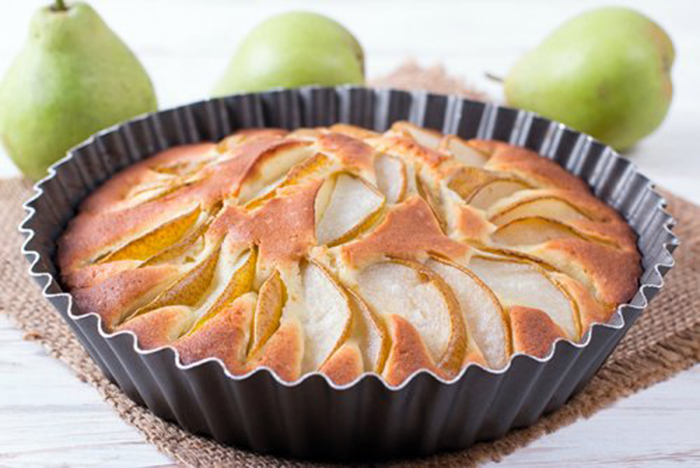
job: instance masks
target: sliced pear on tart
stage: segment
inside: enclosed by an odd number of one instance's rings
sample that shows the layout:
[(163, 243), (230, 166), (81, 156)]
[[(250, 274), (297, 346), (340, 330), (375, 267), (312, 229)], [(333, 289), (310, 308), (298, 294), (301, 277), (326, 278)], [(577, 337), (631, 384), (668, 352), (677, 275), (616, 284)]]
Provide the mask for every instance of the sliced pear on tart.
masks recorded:
[(257, 259), (257, 249), (250, 249), (235, 257), (235, 252), (230, 252), (224, 245), (220, 250), (222, 252), (207, 300), (200, 308), (198, 321), (189, 333), (194, 333), (205, 323), (239, 297), (252, 290), (255, 277), (255, 271)]
[(330, 131), (347, 135), (356, 138), (364, 140), (365, 139), (375, 138), (381, 135), (378, 133), (364, 128), (349, 124), (345, 124), (339, 123), (340, 124), (335, 124), (329, 127)]
[(541, 310), (549, 315), (555, 323), (563, 329), (569, 339), (576, 341), (580, 335), (576, 304), (564, 288), (550, 277), (546, 271), (537, 265), (519, 259), (491, 257), (476, 254), (469, 262), (469, 267), (496, 295), (504, 306), (521, 306)]
[(448, 225), (447, 217), (444, 212), (442, 199), (438, 190), (433, 188), (424, 178), (419, 175), (416, 175), (415, 186), (420, 197), (424, 199), (430, 208), (433, 215), (438, 222), (443, 233), (446, 233)]
[(458, 137), (451, 135), (445, 136), (440, 145), (439, 149), (450, 154), (459, 162), (467, 166), (482, 168), (488, 161), (488, 156), (467, 143), (466, 141)]
[(532, 216), (530, 217), (518, 218), (500, 226), (493, 234), (493, 240), (498, 244), (509, 246), (527, 246), (540, 244), (552, 239), (565, 238), (581, 238), (580, 234), (576, 232), (573, 228), (559, 221), (539, 216)]
[(246, 204), (246, 208), (251, 210), (259, 207), (275, 197), (282, 188), (298, 184), (307, 179), (313, 177), (321, 177), (327, 170), (333, 166), (333, 161), (327, 156), (321, 153), (317, 153), (312, 156), (302, 161), (290, 169), (286, 176), (277, 182), (273, 183), (266, 189), (260, 191), (255, 198), (251, 200)]
[[(322, 187), (317, 197), (316, 210), (316, 237), (318, 245), (326, 245), (333, 246), (354, 238), (372, 224), (384, 206), (384, 196), (365, 181), (341, 172), (336, 176), (334, 181), (327, 181), (328, 184), (333, 184), (332, 193)], [(325, 198), (322, 203), (317, 201)]]
[(530, 188), (528, 184), (516, 178), (504, 178), (488, 182), (476, 189), (466, 201), (472, 206), (478, 209), (485, 210), (499, 201), (508, 197), (519, 191), (526, 190)]
[(603, 237), (591, 232), (585, 232), (576, 227), (557, 220), (541, 216), (534, 216), (530, 217), (518, 218), (500, 226), (493, 234), (493, 240), (499, 245), (526, 247), (541, 244), (556, 239), (580, 239), (592, 242), (617, 247), (616, 241), (609, 237)]
[(393, 124), (390, 131), (410, 137), (420, 145), (434, 150), (438, 149), (443, 138), (443, 134), (437, 131), (418, 126), (406, 121), (400, 121)]
[(125, 322), (116, 328), (119, 331), (127, 330), (137, 334), (139, 347), (146, 350), (153, 349), (165, 346), (175, 341), (181, 336), (192, 326), (194, 318), (193, 308), (186, 306), (177, 305), (175, 306), (167, 306), (133, 318)]
[(481, 353), (490, 367), (496, 369), (504, 367), (511, 353), (510, 334), (506, 314), (497, 297), (474, 273), (459, 265), (440, 258), (434, 258), (426, 261), (427, 266), (441, 276), (452, 290), (457, 298), (469, 332), (470, 342), (475, 342)]
[(415, 261), (400, 259), (393, 259), (389, 261), (373, 264), (361, 271), (357, 278), (358, 292), (370, 305), (373, 309), (384, 316), (397, 315), (411, 323), (422, 337), (431, 355), (440, 368), (451, 374), (458, 372), (461, 368), (467, 347), (467, 334), (463, 316), (456, 298), (444, 280), (430, 269)]
[(175, 305), (182, 305), (194, 307), (200, 304), (208, 291), (215, 276), (219, 257), (220, 247), (217, 247), (208, 253), (182, 276), (161, 292), (151, 301), (137, 310), (131, 317), (135, 317), (163, 307)]
[(276, 181), (283, 179), (294, 166), (314, 155), (309, 143), (291, 140), (288, 143), (273, 147), (261, 154), (247, 173), (241, 184), (238, 194), (238, 203), (245, 204), (265, 193), (267, 188)]
[(346, 342), (335, 351), (321, 367), (319, 371), (327, 375), (329, 379), (337, 385), (346, 385), (357, 379), (362, 373), (364, 369), (362, 354), (358, 345), (353, 341)]
[(511, 175), (497, 173), (488, 171), (475, 167), (462, 167), (453, 174), (448, 183), (448, 188), (458, 194), (466, 202), (475, 208), (484, 210), (487, 209), (499, 201), (512, 195), (517, 192), (531, 188), (527, 183)]
[(390, 314), (386, 317), (391, 338), (391, 346), (387, 361), (381, 375), (389, 385), (398, 386), (415, 373), (424, 370), (428, 370), (442, 377), (448, 377), (436, 366), (435, 361), (426, 345), (425, 341), (416, 328), (403, 316), (395, 314)]
[(378, 189), (385, 197), (387, 203), (396, 203), (402, 200), (405, 196), (408, 188), (407, 171), (405, 163), (399, 158), (385, 154), (379, 154), (375, 159), (374, 166)]
[(205, 322), (201, 322), (195, 332), (186, 334), (174, 343), (174, 347), (178, 350), (180, 359), (185, 364), (189, 364), (213, 357), (220, 359), (231, 373), (236, 374), (245, 373), (247, 369), (246, 360), (246, 350), (250, 334), (250, 323), (257, 296), (254, 292), (249, 292), (228, 303), (220, 310), (218, 314)]
[(329, 272), (319, 264), (313, 261), (302, 263), (301, 274), (303, 297), (299, 316), (304, 332), (304, 354), (302, 367), (306, 372), (318, 370), (334, 352), (338, 349), (351, 333), (353, 312), (350, 298), (345, 290)]
[(537, 216), (541, 216), (560, 221), (564, 223), (573, 221), (588, 220), (588, 216), (579, 208), (568, 201), (555, 195), (546, 193), (532, 196), (528, 193), (525, 197), (520, 198), (508, 203), (495, 205), (489, 212), (489, 217), (491, 222), (498, 225), (502, 225), (517, 219)]
[(511, 322), (513, 338), (513, 349), (515, 353), (519, 352), (541, 358), (546, 357), (555, 341), (560, 338), (569, 338), (558, 324), (553, 320), (551, 316), (541, 310), (534, 308), (519, 306), (513, 306), (508, 311)]
[(145, 261), (168, 248), (182, 239), (186, 234), (192, 230), (203, 215), (202, 211), (198, 206), (193, 209), (177, 217), (129, 242), (121, 247), (98, 259), (96, 263), (104, 263), (122, 260), (132, 260)]
[(383, 319), (374, 311), (370, 307), (359, 295), (348, 289), (347, 291), (353, 304), (355, 312), (354, 316), (354, 326), (353, 335), (356, 339), (361, 349), (366, 370), (372, 372), (381, 373), (384, 367), (390, 348), (390, 338)]
[(268, 368), (276, 374), (281, 380), (289, 382), (297, 380), (302, 374), (302, 361), (305, 351), (304, 331), (299, 320), (294, 317), (283, 317), (279, 327), (274, 333), (256, 356), (251, 356), (246, 369), (251, 370), (263, 366)]
[(252, 332), (248, 355), (255, 356), (279, 327), (283, 309), (286, 301), (286, 288), (277, 269), (264, 281), (258, 293), (258, 300), (253, 317)]

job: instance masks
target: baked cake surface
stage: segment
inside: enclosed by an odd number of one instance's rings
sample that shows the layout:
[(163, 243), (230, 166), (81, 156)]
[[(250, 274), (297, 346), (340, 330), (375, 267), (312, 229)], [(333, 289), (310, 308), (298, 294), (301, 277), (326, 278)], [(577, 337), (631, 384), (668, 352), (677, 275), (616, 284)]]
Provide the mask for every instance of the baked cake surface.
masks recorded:
[(504, 368), (513, 352), (545, 357), (558, 338), (580, 341), (592, 323), (606, 322), (619, 304), (629, 300), (636, 290), (641, 270), (635, 235), (618, 213), (593, 196), (584, 182), (535, 152), (494, 141), (464, 140), (399, 121), (383, 134), (347, 125), (289, 131), (278, 129), (244, 129), (218, 142), (171, 148), (120, 172), (87, 198), (59, 241), (58, 260), (62, 279), (81, 311), (98, 313), (108, 331), (130, 330), (137, 335), (140, 348), (174, 347), (185, 365), (211, 357), (219, 358), (232, 374), (243, 374), (264, 365), (284, 380), (293, 381), (307, 373), (319, 370), (339, 385), (351, 382), (365, 372), (379, 373), (390, 385), (398, 385), (420, 368), (450, 379), (471, 361), (493, 369)]

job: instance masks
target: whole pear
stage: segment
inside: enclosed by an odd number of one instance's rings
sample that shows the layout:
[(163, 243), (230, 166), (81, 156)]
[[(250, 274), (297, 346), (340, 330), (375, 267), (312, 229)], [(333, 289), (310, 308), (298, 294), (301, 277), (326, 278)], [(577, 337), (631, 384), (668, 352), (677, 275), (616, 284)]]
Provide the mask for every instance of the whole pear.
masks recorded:
[(152, 84), (145, 70), (135, 56), (89, 5), (80, 2), (66, 6), (60, 0), (55, 5), (39, 9), (32, 20), (28, 38), (22, 50), (11, 65), (0, 86), (0, 137), (8, 153), (18, 167), (28, 178), (37, 179), (45, 175), (47, 167), (64, 155), (66, 151), (99, 130), (140, 114), (157, 110), (157, 102)]
[(269, 18), (251, 31), (236, 51), (223, 76), (214, 89), (213, 96), (219, 96), (240, 92), (260, 91), (278, 87), (292, 88), (308, 85), (364, 84), (364, 54), (361, 46), (354, 36), (340, 24), (325, 16), (307, 12), (289, 12)]
[(510, 72), (505, 82), (506, 101), (511, 105), (533, 111), (587, 133), (620, 150), (628, 148), (657, 128), (666, 117), (672, 98), (672, 84), (670, 74), (675, 55), (672, 41), (663, 29), (643, 14), (627, 8), (610, 7), (593, 10), (582, 14), (565, 23), (551, 34), (539, 47), (521, 58)]

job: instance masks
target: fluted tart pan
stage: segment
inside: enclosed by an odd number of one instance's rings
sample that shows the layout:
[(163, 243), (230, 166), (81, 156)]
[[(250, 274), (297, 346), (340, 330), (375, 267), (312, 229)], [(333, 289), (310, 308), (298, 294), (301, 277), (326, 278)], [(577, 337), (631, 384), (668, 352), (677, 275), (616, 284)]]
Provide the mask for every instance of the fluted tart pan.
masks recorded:
[[(192, 432), (207, 435), (223, 443), (281, 455), (338, 460), (407, 457), (466, 447), (477, 441), (500, 437), (512, 428), (530, 425), (543, 414), (557, 409), (586, 385), (663, 284), (663, 276), (673, 265), (672, 251), (678, 243), (671, 230), (673, 222), (653, 184), (615, 151), (585, 135), (531, 113), (455, 97), (416, 92), (349, 87), (311, 88), (239, 95), (204, 101), (148, 115), (100, 132), (76, 148), (50, 169), (50, 175), (35, 185), (36, 195), (24, 205), (28, 215), (20, 229), (27, 236), (22, 250), (31, 263), (29, 272), (108, 378), (139, 404)], [(375, 374), (366, 374), (350, 385), (338, 386), (320, 373), (311, 373), (292, 383), (285, 382), (263, 367), (240, 377), (229, 374), (220, 360), (213, 358), (183, 366), (173, 348), (143, 351), (130, 331), (107, 333), (98, 314), (79, 310), (61, 285), (55, 260), (56, 243), (82, 200), (116, 172), (155, 153), (177, 145), (218, 140), (238, 129), (256, 127), (290, 128), (324, 126), (341, 122), (382, 131), (401, 119), (459, 137), (501, 140), (539, 152), (587, 182), (595, 195), (617, 210), (637, 233), (643, 272), (635, 296), (626, 304), (621, 305), (606, 324), (594, 324), (578, 344), (560, 339), (544, 359), (516, 353), (505, 368), (495, 372), (476, 364), (469, 365), (454, 380), (446, 381), (427, 371), (419, 372), (395, 388)]]

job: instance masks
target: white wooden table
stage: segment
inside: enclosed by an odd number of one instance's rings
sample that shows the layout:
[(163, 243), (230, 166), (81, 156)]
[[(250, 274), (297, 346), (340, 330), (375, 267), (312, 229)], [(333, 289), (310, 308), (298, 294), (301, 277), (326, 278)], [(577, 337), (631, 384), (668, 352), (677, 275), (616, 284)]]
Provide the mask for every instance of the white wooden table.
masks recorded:
[[(484, 70), (503, 75), (516, 58), (569, 16), (606, 2), (583, 0), (577, 2), (533, 1), (428, 1), (406, 0), (384, 1), (273, 1), (241, 2), (222, 0), (92, 0), (92, 4), (142, 59), (157, 86), (161, 108), (205, 97), (223, 70), (233, 48), (251, 26), (272, 13), (296, 8), (326, 13), (346, 24), (365, 45), (370, 76), (386, 73), (410, 55), (426, 65), (443, 62), (450, 72), (466, 76), (481, 88), (498, 96), (499, 88), (483, 79)], [(119, 419), (100, 399), (96, 391), (81, 382), (61, 363), (47, 356), (39, 346), (25, 341), (0, 313), (0, 466), (166, 466), (173, 463), (144, 441), (137, 432)], [(691, 370), (622, 401), (586, 420), (542, 438), (504, 460), (506, 465), (541, 466), (587, 466), (593, 463), (622, 466), (668, 466), (685, 461), (700, 467), (700, 365)], [(695, 146), (700, 130), (700, 2), (696, 0), (639, 1), (617, 0), (618, 4), (632, 4), (660, 22), (671, 34), (678, 50), (674, 71), (675, 97), (669, 117), (660, 129), (634, 149), (631, 156), (657, 183), (700, 203), (700, 153)], [(0, 11), (0, 74), (23, 43), (31, 13), (49, 0), (3, 1)], [(17, 174), (6, 156), (0, 154), (0, 178)]]

